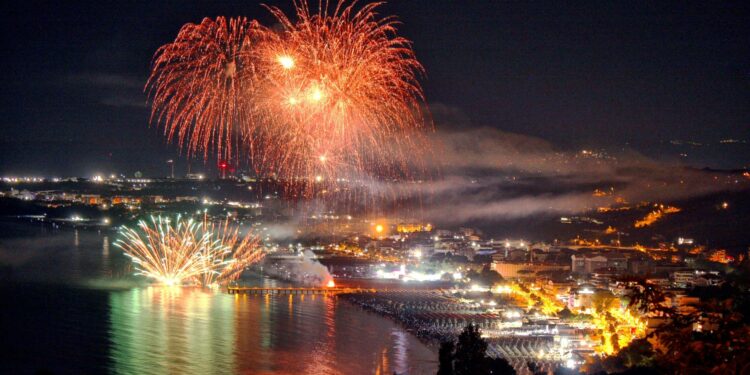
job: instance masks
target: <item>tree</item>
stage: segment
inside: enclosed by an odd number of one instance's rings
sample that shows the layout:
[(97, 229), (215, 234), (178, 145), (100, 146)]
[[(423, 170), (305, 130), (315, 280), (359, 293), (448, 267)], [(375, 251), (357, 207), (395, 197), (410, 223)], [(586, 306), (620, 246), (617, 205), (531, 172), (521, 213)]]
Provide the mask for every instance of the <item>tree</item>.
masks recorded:
[(486, 341), (482, 339), (478, 327), (472, 324), (468, 324), (459, 336), (454, 357), (455, 359), (454, 367), (456, 375), (471, 375), (484, 374), (485, 357), (485, 353), (488, 345)]
[(491, 269), (489, 265), (485, 265), (480, 273), (473, 270), (469, 271), (466, 276), (467, 278), (471, 279), (472, 283), (476, 283), (481, 285), (490, 286), (503, 281), (502, 276), (497, 272)]
[(656, 328), (647, 336), (650, 340), (635, 340), (615, 356), (604, 358), (600, 366), (607, 371), (626, 368), (625, 372), (632, 373), (649, 368), (668, 373), (697, 374), (706, 374), (741, 373), (750, 371), (750, 313), (750, 287), (745, 273), (740, 270), (727, 275), (727, 281), (720, 287), (695, 288), (691, 293), (700, 298), (700, 302), (691, 306), (683, 306), (679, 310), (668, 298), (672, 297), (642, 280), (630, 280), (630, 307), (650, 316), (659, 318), (664, 322)]
[(478, 254), (474, 256), (472, 260), (474, 263), (483, 264), (491, 263), (492, 259), (491, 255), (479, 254)]
[(637, 367), (649, 367), (654, 365), (654, 357), (655, 353), (651, 344), (647, 339), (643, 338), (631, 341), (628, 346), (622, 349), (617, 355), (621, 358), (623, 363), (626, 368)]
[(495, 284), (503, 281), (503, 277), (496, 271), (491, 269), (490, 265), (485, 265), (482, 270), (480, 276), (483, 282), (491, 286)]
[(603, 312), (607, 311), (611, 308), (616, 307), (619, 299), (613, 295), (610, 291), (604, 290), (597, 290), (592, 297), (592, 303), (594, 308), (599, 312)]
[(455, 348), (454, 342), (450, 341), (445, 341), (440, 344), (439, 353), (439, 366), (438, 370), (437, 375), (454, 375), (453, 360)]
[(493, 358), (486, 356), (487, 342), (483, 339), (477, 326), (471, 324), (466, 326), (458, 338), (457, 345), (450, 341), (441, 343), (439, 351), (439, 364), (438, 375), (515, 375), (516, 373), (512, 366), (504, 358)]
[(563, 320), (567, 320), (572, 318), (576, 315), (574, 313), (570, 311), (567, 306), (557, 313), (557, 315), (558, 317)]
[(530, 361), (527, 361), (527, 367), (530, 372), (534, 375), (543, 375), (547, 374), (535, 363)]
[(634, 340), (616, 354), (611, 356), (603, 357), (592, 356), (583, 368), (589, 373), (631, 374), (645, 374), (668, 373), (675, 372), (662, 369), (656, 366), (655, 359), (656, 354), (650, 342), (645, 338)]
[(495, 375), (516, 375), (516, 371), (505, 358), (489, 358), (488, 356), (487, 361), (488, 374)]

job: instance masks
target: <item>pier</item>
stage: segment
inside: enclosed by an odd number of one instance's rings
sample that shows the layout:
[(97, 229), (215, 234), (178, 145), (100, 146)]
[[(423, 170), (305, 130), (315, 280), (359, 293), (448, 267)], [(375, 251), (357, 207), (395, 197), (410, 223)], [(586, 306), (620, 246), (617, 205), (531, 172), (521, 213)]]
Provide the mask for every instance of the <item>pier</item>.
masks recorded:
[(304, 287), (255, 287), (229, 286), (226, 291), (230, 294), (272, 295), (329, 295), (345, 293), (373, 293), (377, 291), (375, 289), (349, 288), (325, 287), (312, 288)]

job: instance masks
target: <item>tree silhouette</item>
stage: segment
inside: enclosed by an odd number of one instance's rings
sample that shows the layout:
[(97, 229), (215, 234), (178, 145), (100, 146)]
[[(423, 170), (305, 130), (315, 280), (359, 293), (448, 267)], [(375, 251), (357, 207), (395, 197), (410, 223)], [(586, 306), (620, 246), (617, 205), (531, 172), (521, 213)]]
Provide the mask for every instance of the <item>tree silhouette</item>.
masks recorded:
[(440, 347), (439, 354), (439, 364), (438, 375), (515, 375), (516, 373), (512, 366), (504, 359), (500, 358), (491, 358), (485, 355), (488, 343), (481, 338), (481, 334), (477, 326), (471, 324), (466, 326), (459, 336), (454, 351), (454, 346), (453, 342), (443, 342)]
[(441, 343), (439, 350), (439, 366), (438, 370), (437, 375), (454, 375), (453, 364), (453, 359), (455, 348), (454, 342), (450, 341), (445, 341)]
[(472, 283), (476, 283), (482, 285), (488, 286), (492, 286), (503, 281), (503, 277), (497, 272), (491, 269), (490, 265), (486, 265), (482, 268), (481, 272), (477, 272), (471, 269), (466, 275), (467, 278), (471, 279)]
[(455, 359), (454, 367), (456, 375), (470, 375), (486, 373), (485, 368), (485, 354), (488, 344), (481, 337), (478, 327), (470, 323), (459, 336), (454, 357)]
[(598, 363), (591, 363), (589, 371), (603, 370), (608, 372), (623, 371), (633, 373), (650, 368), (667, 373), (694, 374), (739, 374), (750, 373), (750, 297), (750, 284), (743, 269), (727, 275), (727, 280), (722, 286), (698, 288), (691, 291), (691, 295), (699, 297), (699, 302), (690, 306), (675, 307), (668, 299), (669, 295), (642, 280), (630, 280), (630, 307), (662, 321), (645, 339), (633, 341), (616, 355), (604, 358)]
[(487, 363), (488, 370), (487, 374), (496, 375), (515, 375), (516, 373), (515, 369), (511, 366), (509, 362), (503, 358), (491, 358), (487, 357)]
[(531, 374), (536, 375), (546, 375), (546, 372), (545, 372), (541, 369), (539, 367), (536, 363), (529, 361), (527, 361), (527, 367)]
[(607, 291), (596, 291), (592, 297), (592, 304), (595, 310), (599, 312), (603, 312), (607, 311), (611, 308), (617, 306), (619, 299), (613, 295), (610, 291), (606, 290)]

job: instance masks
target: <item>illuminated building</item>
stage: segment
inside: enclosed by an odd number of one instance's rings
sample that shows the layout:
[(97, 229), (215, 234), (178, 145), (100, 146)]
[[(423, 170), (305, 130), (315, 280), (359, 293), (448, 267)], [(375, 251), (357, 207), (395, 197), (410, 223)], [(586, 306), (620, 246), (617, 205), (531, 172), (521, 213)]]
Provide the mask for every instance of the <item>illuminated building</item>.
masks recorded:
[(684, 271), (678, 271), (671, 273), (671, 277), (675, 286), (684, 288), (689, 285), (692, 285), (697, 275), (696, 275), (695, 271), (689, 270)]
[(694, 244), (694, 240), (691, 238), (678, 237), (677, 242), (678, 245), (692, 245)]
[(735, 259), (727, 254), (726, 250), (722, 249), (720, 249), (711, 253), (707, 260), (714, 262), (726, 264), (729, 263)]
[(577, 255), (575, 254), (571, 256), (571, 272), (579, 274), (592, 274), (595, 270), (607, 267), (608, 260), (605, 256), (599, 255), (590, 256), (584, 255)]
[(92, 194), (82, 194), (79, 199), (83, 204), (90, 205), (97, 205), (101, 203), (101, 197), (100, 195)]
[(629, 273), (638, 275), (651, 273), (653, 269), (653, 262), (651, 259), (644, 257), (635, 257), (628, 259), (628, 267)]
[(428, 224), (410, 223), (402, 223), (397, 225), (397, 233), (407, 233), (426, 232), (430, 232), (433, 228), (431, 224), (427, 223)]
[(608, 269), (617, 273), (625, 273), (628, 269), (628, 257), (623, 254), (615, 252), (611, 253), (591, 254), (573, 254), (571, 257), (571, 272), (583, 275), (588, 275), (600, 270)]
[(595, 287), (590, 284), (583, 284), (578, 287), (571, 289), (569, 296), (568, 303), (568, 308), (573, 309), (580, 309), (584, 310), (593, 307), (593, 296), (595, 292)]

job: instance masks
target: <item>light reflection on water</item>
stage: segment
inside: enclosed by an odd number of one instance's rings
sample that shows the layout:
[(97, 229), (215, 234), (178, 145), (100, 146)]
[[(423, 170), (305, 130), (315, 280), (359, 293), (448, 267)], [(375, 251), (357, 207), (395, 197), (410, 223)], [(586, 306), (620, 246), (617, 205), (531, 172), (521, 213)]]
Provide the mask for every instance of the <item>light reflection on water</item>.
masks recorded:
[[(8, 337), (21, 338), (8, 347), (0, 347), (0, 373), (32, 373), (43, 368), (53, 373), (180, 374), (383, 374), (435, 374), (437, 355), (391, 321), (364, 311), (332, 296), (264, 296), (230, 295), (219, 291), (196, 288), (142, 286), (113, 289), (113, 285), (124, 285), (116, 278), (123, 272), (114, 268), (122, 263), (121, 251), (109, 245), (114, 236), (85, 232), (64, 231), (20, 239), (0, 238), (0, 253), (12, 248), (12, 255), (25, 251), (34, 255), (29, 261), (14, 264), (12, 286), (0, 285), (0, 289), (13, 303), (4, 305), (0, 318), (0, 328)], [(41, 281), (26, 278), (43, 272)]]
[(332, 296), (262, 296), (232, 295), (195, 288), (163, 287), (150, 287), (109, 293), (111, 356), (113, 373), (194, 373), (311, 374), (354, 374), (433, 373), (434, 354), (391, 322), (361, 311)]

